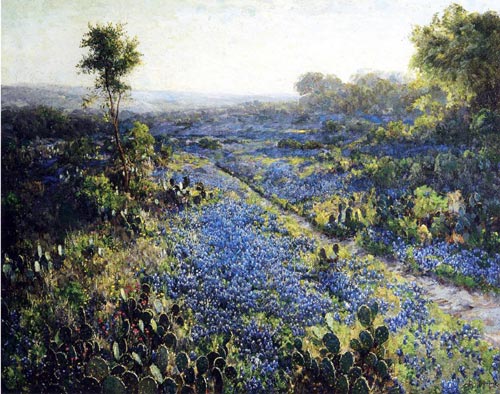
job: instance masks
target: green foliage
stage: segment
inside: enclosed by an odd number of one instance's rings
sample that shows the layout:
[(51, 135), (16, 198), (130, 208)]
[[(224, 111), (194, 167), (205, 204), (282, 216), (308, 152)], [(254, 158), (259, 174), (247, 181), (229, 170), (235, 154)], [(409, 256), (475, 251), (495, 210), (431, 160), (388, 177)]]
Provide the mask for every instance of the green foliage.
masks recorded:
[(114, 135), (114, 143), (122, 165), (124, 190), (128, 191), (130, 179), (130, 165), (123, 146), (119, 125), (120, 104), (125, 94), (131, 89), (125, 82), (125, 77), (140, 63), (142, 54), (137, 50), (138, 42), (137, 38), (129, 39), (124, 30), (124, 25), (110, 23), (106, 25), (97, 24), (94, 26), (89, 23), (89, 30), (84, 36), (81, 42), (81, 47), (88, 49), (89, 53), (83, 57), (77, 66), (84, 74), (96, 74), (94, 82), (94, 96), (86, 99), (87, 104), (99, 95), (104, 102), (106, 120), (112, 124)]
[[(316, 72), (309, 72), (300, 76), (294, 87), (301, 96), (300, 103), (310, 108), (335, 112), (341, 112), (352, 115), (358, 112), (380, 115), (390, 113), (400, 115), (404, 114), (409, 103), (406, 98), (414, 95), (410, 86), (400, 82), (400, 76), (394, 75), (385, 76), (375, 73), (370, 73), (353, 76), (354, 83), (343, 83), (336, 75), (326, 75)], [(340, 131), (336, 124), (326, 122), (324, 126), (326, 131)], [(346, 129), (351, 130), (347, 125)]]
[(411, 39), (417, 49), (412, 59), (412, 66), (418, 69), (427, 80), (440, 86), (449, 93), (449, 98), (454, 102), (465, 101), (477, 109), (484, 107), (494, 111), (499, 109), (500, 89), (500, 75), (498, 71), (498, 53), (500, 53), (500, 41), (498, 33), (500, 25), (500, 19), (497, 13), (493, 11), (489, 11), (482, 14), (468, 12), (459, 5), (453, 4), (445, 9), (441, 17), (435, 15), (431, 23), (426, 26), (418, 26), (414, 28)]
[(305, 149), (303, 150), (312, 149), (319, 149), (323, 147), (323, 144), (317, 141), (309, 140), (304, 143), (302, 143), (298, 141), (291, 138), (286, 138), (288, 139), (283, 139), (279, 140), (277, 146), (278, 148), (297, 149)]
[(372, 324), (373, 320), (374, 317), (373, 317), (371, 309), (367, 306), (363, 305), (358, 309), (357, 314), (358, 319), (360, 322), (364, 327), (368, 327)]
[(89, 52), (81, 61), (77, 66), (84, 74), (96, 74), (95, 85), (96, 90), (101, 91), (103, 95), (111, 93), (112, 102), (107, 103), (112, 107), (116, 102), (114, 95), (118, 94), (120, 98), (123, 93), (130, 89), (122, 79), (133, 70), (140, 62), (141, 54), (137, 51), (138, 41), (136, 38), (131, 39), (126, 36), (123, 23), (114, 25), (110, 23), (105, 25), (96, 24), (95, 26), (89, 24), (89, 30), (84, 36), (81, 42), (81, 48), (88, 48)]
[(222, 147), (218, 140), (210, 138), (204, 138), (206, 137), (202, 138), (198, 141), (198, 145), (202, 148), (212, 150), (217, 150), (221, 148)]
[(489, 110), (490, 109), (483, 108), (475, 114), (471, 123), (470, 126), (472, 130), (479, 134), (491, 134), (497, 132), (499, 128), (500, 116), (497, 112)]
[(73, 281), (70, 281), (63, 286), (57, 289), (57, 296), (67, 300), (72, 310), (75, 311), (81, 306), (85, 304), (88, 299), (88, 295), (86, 291), (82, 287), (81, 283)]
[(81, 166), (87, 161), (92, 158), (97, 154), (98, 148), (90, 137), (82, 137), (77, 139), (70, 141), (62, 147), (62, 153), (60, 158), (61, 164), (70, 164), (76, 166)]
[(377, 186), (382, 187), (387, 187), (394, 183), (395, 180), (398, 175), (398, 169), (397, 165), (391, 157), (385, 156), (366, 164), (365, 169), (366, 173), (374, 180)]
[(90, 209), (97, 213), (103, 213), (115, 215), (124, 209), (126, 205), (127, 198), (114, 187), (109, 179), (103, 174), (99, 175), (87, 176), (84, 179), (82, 186), (78, 194)]
[[(391, 374), (392, 359), (386, 358), (386, 350), (383, 344), (389, 340), (389, 332), (387, 326), (378, 326), (375, 330), (373, 323), (378, 313), (378, 303), (374, 303), (369, 306), (363, 304), (358, 310), (358, 318), (364, 327), (357, 337), (350, 340), (350, 350), (340, 354), (340, 342), (334, 333), (329, 332), (323, 336), (322, 343), (327, 349), (310, 349), (315, 354), (319, 354), (319, 357), (311, 357), (309, 350), (295, 348), (291, 356), (291, 360), (294, 367), (294, 392), (341, 393), (369, 393), (372, 389), (376, 392), (389, 392), (400, 393), (402, 389)], [(293, 342), (297, 344), (297, 339)], [(311, 343), (315, 343), (314, 339)]]
[(125, 133), (125, 142), (124, 146), (129, 160), (132, 166), (132, 170), (135, 176), (141, 178), (148, 175), (152, 169), (152, 163), (155, 154), (154, 149), (154, 145), (155, 141), (149, 130), (148, 126), (139, 122), (135, 122), (132, 128)]
[(345, 128), (344, 127), (340, 122), (332, 120), (327, 120), (323, 125), (323, 129), (328, 132), (338, 132), (343, 130)]
[[(188, 327), (184, 328), (187, 313), (177, 303), (169, 307), (168, 302), (162, 295), (152, 291), (148, 284), (143, 284), (135, 297), (129, 297), (122, 288), (120, 301), (105, 319), (107, 327), (94, 320), (89, 323), (84, 309), (80, 308), (75, 323), (69, 326), (63, 325), (57, 331), (47, 327), (43, 360), (38, 366), (29, 387), (46, 392), (53, 392), (54, 385), (60, 385), (59, 391), (70, 387), (78, 392), (91, 390), (106, 393), (119, 393), (138, 392), (142, 393), (175, 392), (183, 386), (184, 393), (196, 386), (199, 391), (213, 386), (215, 391), (222, 391), (226, 381), (236, 381), (238, 377), (236, 369), (227, 362), (228, 351), (201, 355), (196, 362), (196, 370), (191, 366), (187, 353), (195, 350)], [(174, 330), (180, 337), (175, 346), (167, 347), (169, 333), (175, 336)], [(13, 387), (19, 384), (18, 380), (12, 383)]]
[(322, 340), (324, 345), (330, 353), (334, 354), (338, 354), (340, 350), (340, 342), (338, 338), (335, 334), (329, 332), (324, 335)]
[(422, 186), (414, 190), (415, 200), (415, 204), (413, 210), (415, 217), (419, 219), (431, 216), (431, 215), (447, 210), (448, 206), (448, 198), (439, 196), (433, 189), (427, 186)]

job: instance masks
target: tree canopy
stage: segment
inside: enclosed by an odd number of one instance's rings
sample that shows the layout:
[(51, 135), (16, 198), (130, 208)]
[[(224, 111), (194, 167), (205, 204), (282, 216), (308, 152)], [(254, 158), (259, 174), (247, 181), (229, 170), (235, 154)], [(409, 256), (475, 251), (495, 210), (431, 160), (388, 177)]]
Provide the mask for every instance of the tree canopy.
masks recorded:
[(442, 18), (436, 14), (428, 26), (416, 26), (412, 33), (411, 39), (416, 48), (411, 64), (428, 81), (438, 85), (447, 92), (451, 104), (466, 104), (476, 110), (484, 108), (494, 111), (499, 110), (500, 96), (500, 17), (495, 11), (489, 11), (482, 14), (476, 12), (472, 13), (468, 12), (459, 5), (453, 4), (444, 10)]
[(110, 23), (105, 25), (98, 24), (94, 26), (89, 24), (89, 30), (84, 36), (81, 42), (81, 48), (88, 48), (88, 54), (84, 56), (77, 66), (84, 74), (92, 74), (96, 76), (94, 83), (95, 95), (102, 98), (107, 109), (106, 116), (113, 126), (115, 143), (122, 165), (124, 189), (128, 189), (130, 178), (130, 167), (121, 140), (119, 126), (119, 120), (120, 104), (125, 94), (130, 90), (130, 86), (126, 83), (125, 78), (141, 61), (142, 54), (137, 50), (138, 42), (137, 38), (129, 38), (126, 34), (123, 24), (115, 24)]

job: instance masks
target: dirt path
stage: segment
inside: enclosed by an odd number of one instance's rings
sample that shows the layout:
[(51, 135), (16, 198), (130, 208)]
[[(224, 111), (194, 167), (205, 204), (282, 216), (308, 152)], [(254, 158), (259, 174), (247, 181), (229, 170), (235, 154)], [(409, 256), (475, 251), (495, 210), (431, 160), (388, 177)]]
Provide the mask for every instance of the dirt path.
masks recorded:
[[(384, 262), (389, 270), (396, 273), (407, 280), (416, 283), (423, 288), (428, 298), (437, 304), (441, 310), (455, 317), (467, 321), (482, 320), (484, 328), (484, 339), (496, 347), (500, 348), (500, 295), (485, 294), (478, 291), (469, 291), (449, 283), (442, 283), (435, 278), (427, 276), (416, 276), (406, 271), (403, 263), (393, 258), (377, 257), (380, 261)], [(303, 217), (275, 204), (265, 197), (261, 192), (250, 185), (245, 180), (230, 172), (216, 163), (217, 168), (240, 182), (244, 188), (248, 188), (260, 196), (264, 205), (278, 209), (282, 214), (292, 218), (302, 227), (324, 243), (338, 243), (346, 247), (355, 256), (362, 256), (368, 254), (352, 241), (340, 241), (321, 232)]]

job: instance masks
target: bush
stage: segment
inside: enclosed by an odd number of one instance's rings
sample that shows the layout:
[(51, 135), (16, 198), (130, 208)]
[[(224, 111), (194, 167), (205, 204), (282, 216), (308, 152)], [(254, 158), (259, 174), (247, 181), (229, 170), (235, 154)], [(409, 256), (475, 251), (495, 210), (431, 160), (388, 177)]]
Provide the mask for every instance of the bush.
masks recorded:
[(281, 139), (278, 143), (278, 148), (282, 148), (287, 149), (285, 148), (292, 149), (300, 149), (302, 148), (302, 144), (300, 142), (290, 138), (286, 139)]
[(152, 169), (152, 161), (155, 155), (154, 150), (154, 145), (155, 141), (149, 130), (148, 126), (139, 122), (135, 122), (134, 127), (126, 133), (125, 148), (128, 158), (132, 165), (132, 172), (137, 177), (141, 178), (144, 176), (149, 175)]
[(427, 218), (439, 212), (443, 212), (447, 210), (448, 206), (448, 201), (447, 197), (442, 197), (437, 194), (433, 189), (427, 186), (422, 186), (414, 190), (415, 200), (415, 204), (413, 210), (414, 214), (417, 219)]
[(341, 131), (346, 127), (340, 123), (340, 122), (332, 120), (328, 120), (323, 123), (323, 127), (324, 131), (331, 132), (339, 132)]
[(221, 144), (216, 140), (211, 138), (202, 138), (198, 141), (198, 145), (202, 148), (205, 149), (216, 150), (221, 148)]
[(83, 199), (83, 204), (93, 213), (110, 215), (115, 215), (124, 209), (126, 205), (127, 199), (123, 194), (119, 193), (118, 189), (114, 187), (110, 180), (103, 174), (99, 174), (101, 175), (85, 176), (81, 189), (76, 195)]

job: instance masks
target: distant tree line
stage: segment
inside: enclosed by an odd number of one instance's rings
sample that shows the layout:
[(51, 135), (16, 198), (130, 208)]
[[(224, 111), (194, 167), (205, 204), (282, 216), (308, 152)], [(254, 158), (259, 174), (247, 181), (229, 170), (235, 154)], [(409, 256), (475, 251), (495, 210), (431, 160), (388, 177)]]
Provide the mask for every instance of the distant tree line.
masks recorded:
[(416, 119), (413, 130), (423, 134), (435, 133), (438, 137), (457, 142), (471, 142), (476, 139), (500, 144), (500, 18), (497, 12), (489, 11), (483, 13), (469, 12), (459, 5), (453, 4), (444, 10), (441, 16), (436, 14), (429, 25), (415, 27), (410, 38), (416, 48), (410, 64), (417, 77), (410, 81), (374, 72), (354, 75), (349, 83), (344, 83), (335, 75), (311, 72), (301, 75), (295, 86), (301, 96), (300, 103), (311, 109), (350, 114), (389, 115), (394, 118), (410, 116)]
[(374, 115), (380, 115), (407, 116), (413, 102), (420, 96), (426, 92), (424, 88), (405, 81), (403, 77), (396, 74), (385, 76), (378, 72), (360, 73), (353, 76), (350, 82), (345, 83), (334, 74), (324, 74), (317, 72), (308, 72), (301, 76), (295, 85), (296, 89), (301, 96), (300, 103), (314, 110), (322, 110), (353, 115), (359, 113)]

